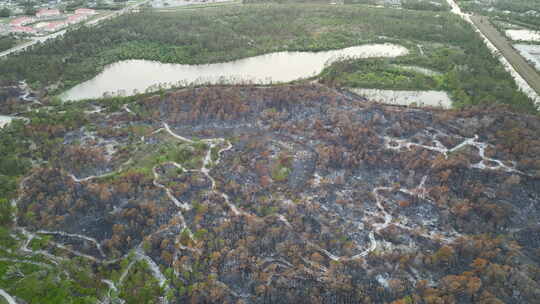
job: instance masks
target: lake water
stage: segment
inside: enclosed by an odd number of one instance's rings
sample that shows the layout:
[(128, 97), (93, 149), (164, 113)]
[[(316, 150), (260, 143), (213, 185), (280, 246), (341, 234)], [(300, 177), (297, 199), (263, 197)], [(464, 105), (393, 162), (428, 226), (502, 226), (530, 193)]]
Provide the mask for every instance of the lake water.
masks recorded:
[(349, 90), (359, 95), (366, 97), (368, 100), (381, 103), (395, 105), (409, 105), (414, 104), (417, 106), (426, 106), (447, 109), (451, 108), (452, 102), (447, 93), (443, 91), (416, 91), (394, 90), (367, 89), (361, 88), (350, 88)]
[(441, 73), (430, 69), (418, 66), (404, 65), (391, 65), (399, 68), (410, 71), (417, 72), (424, 74), (428, 76), (434, 76), (441, 75)]
[(78, 100), (103, 97), (105, 95), (130, 95), (136, 92), (152, 91), (157, 89), (160, 84), (165, 88), (178, 84), (217, 84), (221, 83), (230, 84), (246, 83), (267, 84), (281, 82), (288, 82), (299, 79), (306, 78), (319, 74), (328, 63), (343, 57), (365, 58), (378, 57), (396, 57), (408, 54), (408, 50), (403, 46), (387, 43), (383, 44), (371, 44), (330, 51), (316, 52), (278, 52), (222, 63), (198, 65), (170, 64), (144, 60), (126, 60), (106, 66), (104, 71), (92, 79), (76, 86), (61, 95), (63, 100)]
[(537, 70), (540, 71), (540, 45), (519, 44), (515, 44), (514, 47), (524, 58), (532, 62)]
[(540, 32), (531, 30), (521, 29), (517, 30), (511, 29), (505, 32), (508, 37), (513, 40), (530, 41), (540, 41)]
[(6, 125), (12, 121), (13, 119), (12, 117), (8, 116), (0, 115), (0, 128), (4, 127)]

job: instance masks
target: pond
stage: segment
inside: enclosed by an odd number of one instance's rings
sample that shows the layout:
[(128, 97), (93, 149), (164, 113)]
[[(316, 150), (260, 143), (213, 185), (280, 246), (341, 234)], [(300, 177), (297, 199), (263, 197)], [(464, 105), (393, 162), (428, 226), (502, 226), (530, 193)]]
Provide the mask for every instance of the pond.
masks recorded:
[(515, 30), (513, 29), (509, 29), (511, 30), (506, 30), (506, 34), (510, 39), (520, 41), (540, 41), (540, 32), (524, 29)]
[(8, 116), (0, 115), (0, 128), (2, 128), (6, 125), (10, 123), (13, 119), (12, 117)]
[(104, 71), (92, 79), (76, 86), (61, 95), (63, 100), (79, 100), (114, 95), (129, 95), (139, 92), (154, 91), (162, 87), (167, 88), (173, 85), (200, 84), (240, 84), (245, 83), (266, 84), (286, 82), (318, 75), (327, 64), (340, 58), (351, 57), (357, 58), (388, 57), (402, 56), (408, 54), (408, 50), (404, 47), (396, 44), (385, 43), (363, 45), (337, 50), (318, 52), (278, 52), (222, 63), (196, 65), (174, 64), (167, 64), (154, 61), (140, 60), (129, 60), (117, 62), (106, 67)]
[(442, 73), (434, 70), (418, 66), (408, 65), (391, 65), (394, 67), (400, 68), (404, 70), (421, 73), (428, 76), (437, 76), (442, 75)]
[(540, 71), (540, 45), (519, 44), (515, 44), (514, 47), (523, 57), (533, 64), (538, 71)]
[(427, 91), (416, 91), (394, 90), (368, 89), (362, 88), (349, 88), (349, 90), (359, 95), (366, 97), (368, 100), (381, 103), (395, 105), (405, 105), (426, 106), (447, 109), (451, 108), (452, 102), (447, 93), (443, 91), (435, 91), (431, 90)]

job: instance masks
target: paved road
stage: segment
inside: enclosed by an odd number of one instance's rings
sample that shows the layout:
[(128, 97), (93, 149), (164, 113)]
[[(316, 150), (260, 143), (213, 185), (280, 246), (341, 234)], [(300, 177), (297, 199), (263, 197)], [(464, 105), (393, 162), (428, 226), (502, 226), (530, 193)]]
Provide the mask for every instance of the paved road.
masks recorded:
[[(0, 58), (17, 52), (25, 49), (40, 42), (43, 42), (50, 39), (63, 35), (66, 31), (65, 29), (49, 35), (38, 37), (33, 37), (31, 41), (2, 52), (0, 52)], [(128, 12), (133, 9), (142, 5), (152, 0), (146, 0), (141, 2), (140, 2), (124, 8), (102, 17), (86, 22), (85, 25), (91, 26), (96, 24), (104, 20), (116, 17)]]
[[(483, 17), (479, 16), (473, 16), (462, 12), (458, 4), (453, 0), (446, 0), (451, 7), (453, 13), (459, 16), (464, 20), (472, 25), (475, 30), (478, 31), (486, 45), (492, 53), (498, 56), (502, 54), (499, 58), (499, 60), (506, 70), (510, 73), (518, 87), (524, 93), (537, 105), (540, 111), (540, 98), (539, 83), (536, 78), (539, 74), (526, 63), (523, 57), (513, 49), (504, 36), (503, 36)], [(517, 64), (520, 59), (524, 62)]]
[(536, 92), (540, 95), (540, 76), (536, 70), (517, 52), (503, 35), (492, 25), (487, 17), (481, 16), (471, 16), (471, 19), (476, 26), (490, 41), (510, 63), (514, 68)]

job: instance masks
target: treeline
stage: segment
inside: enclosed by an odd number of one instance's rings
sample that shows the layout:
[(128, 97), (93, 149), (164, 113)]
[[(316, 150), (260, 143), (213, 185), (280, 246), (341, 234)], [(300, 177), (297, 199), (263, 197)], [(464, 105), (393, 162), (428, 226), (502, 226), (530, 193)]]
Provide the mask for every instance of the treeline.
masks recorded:
[(348, 59), (336, 63), (325, 69), (322, 74), (322, 82), (331, 85), (339, 87), (349, 87), (372, 88), (404, 90), (424, 90), (437, 89), (442, 81), (438, 75), (434, 76), (427, 75), (421, 71), (417, 71), (398, 65), (401, 60), (388, 60), (384, 59), (360, 60)]
[(520, 0), (512, 1), (514, 0), (481, 1), (459, 0), (459, 4), (464, 10), (474, 12), (476, 13), (493, 17), (499, 20), (528, 27), (536, 28), (536, 30), (540, 29), (540, 18), (536, 15), (529, 15), (528, 12), (540, 12), (540, 3), (537, 1)]
[(506, 10), (518, 13), (525, 13), (532, 10), (540, 11), (540, 4), (538, 1), (522, 0), (498, 0), (494, 1), (486, 0), (475, 1), (469, 0), (458, 0), (456, 2), (469, 6), (469, 5), (473, 5), (477, 7), (483, 7), (487, 9), (490, 7), (492, 7), (501, 11)]
[(243, 0), (242, 3), (245, 4), (258, 4), (267, 3), (286, 4), (327, 4), (330, 2), (327, 0)]
[(396, 2), (392, 2), (383, 0), (344, 0), (344, 4), (359, 4), (378, 5), (396, 7), (400, 7), (404, 9), (416, 10), (435, 11), (445, 11), (450, 9), (449, 5), (444, 1), (439, 0), (435, 1), (423, 0), (401, 0)]
[(0, 226), (10, 226), (13, 222), (11, 200), (15, 198), (18, 184), (22, 176), (24, 176), (30, 168), (30, 162), (28, 159), (28, 145), (20, 135), (24, 127), (24, 123), (19, 120), (14, 120), (10, 125), (0, 130)]
[[(0, 66), (0, 81), (26, 79), (35, 87), (45, 87), (51, 84), (59, 84), (58, 91), (71, 87), (97, 74), (107, 64), (126, 59), (145, 59), (173, 63), (196, 64), (226, 61), (275, 51), (288, 50), (316, 51), (340, 48), (376, 41), (380, 37), (391, 37), (395, 39), (424, 40), (447, 44), (460, 42), (470, 29), (455, 17), (448, 14), (442, 14), (437, 17), (431, 12), (419, 12), (407, 10), (385, 10), (356, 6), (283, 5), (273, 6), (246, 5), (241, 7), (167, 13), (147, 12), (119, 17), (93, 28), (82, 28), (66, 33), (63, 38), (43, 43), (15, 56), (6, 58)], [(333, 24), (330, 30), (326, 24)]]
[[(428, 89), (449, 91), (455, 107), (475, 105), (504, 104), (516, 111), (531, 113), (538, 113), (537, 107), (525, 94), (520, 91), (509, 73), (505, 71), (496, 58), (488, 54), (488, 50), (480, 39), (472, 31), (461, 31), (460, 39), (454, 42), (460, 47), (434, 46), (428, 42), (421, 45), (423, 54), (415, 51), (408, 56), (390, 59), (346, 60), (335, 63), (322, 72), (322, 82), (335, 86), (344, 86), (368, 88), (389, 89), (423, 90)], [(429, 76), (419, 71), (411, 71), (400, 67), (410, 65), (426, 67), (442, 74)]]
[(0, 36), (0, 52), (7, 50), (15, 46), (16, 45), (18, 40), (15, 37), (11, 36)]
[(402, 0), (402, 8), (407, 9), (416, 10), (439, 11), (446, 11), (450, 9), (450, 7), (447, 3), (446, 1), (440, 1), (418, 0)]

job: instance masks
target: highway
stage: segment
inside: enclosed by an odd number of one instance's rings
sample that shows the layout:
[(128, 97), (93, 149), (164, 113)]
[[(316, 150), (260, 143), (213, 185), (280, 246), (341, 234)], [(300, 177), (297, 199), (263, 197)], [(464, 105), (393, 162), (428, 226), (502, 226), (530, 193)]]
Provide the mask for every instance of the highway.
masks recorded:
[(452, 13), (456, 14), (472, 25), (474, 29), (478, 32), (483, 41), (494, 56), (496, 56), (504, 67), (511, 75), (520, 90), (524, 93), (537, 105), (540, 111), (540, 76), (537, 71), (533, 69), (517, 51), (513, 49), (511, 45), (507, 40), (497, 29), (492, 26), (487, 17), (477, 16), (473, 16), (462, 12), (460, 8), (454, 0), (446, 0), (452, 9)]
[(503, 35), (490, 23), (489, 18), (481, 16), (471, 16), (471, 19), (476, 26), (500, 52), (508, 61), (513, 67), (536, 92), (540, 95), (540, 76), (536, 70), (517, 52)]

